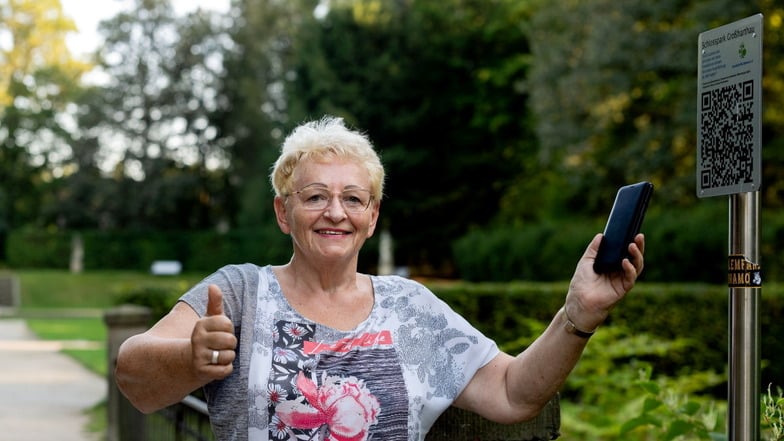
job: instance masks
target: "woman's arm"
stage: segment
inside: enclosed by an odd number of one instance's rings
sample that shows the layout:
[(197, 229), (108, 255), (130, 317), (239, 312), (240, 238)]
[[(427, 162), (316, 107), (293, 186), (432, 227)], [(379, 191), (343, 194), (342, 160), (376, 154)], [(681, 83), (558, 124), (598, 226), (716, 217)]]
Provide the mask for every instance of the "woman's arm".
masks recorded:
[[(129, 338), (120, 347), (115, 370), (115, 377), (118, 387), (134, 406), (144, 413), (150, 413), (180, 401), (191, 392), (214, 380), (225, 378), (232, 372), (237, 340), (233, 333), (233, 323), (223, 314), (222, 293), (216, 285), (210, 285), (208, 289), (208, 301), (207, 314), (201, 318), (188, 304), (178, 302), (168, 314), (146, 332)], [(218, 363), (212, 364), (213, 351), (219, 351)]]
[(559, 311), (543, 334), (529, 347), (516, 357), (501, 353), (478, 371), (455, 402), (455, 406), (473, 411), (491, 420), (503, 423), (513, 423), (534, 418), (542, 408), (559, 390), (578, 361), (589, 339), (584, 333), (593, 330), (603, 322), (611, 310), (631, 289), (643, 268), (644, 236), (639, 234), (629, 248), (632, 259), (623, 260), (623, 273), (598, 275), (593, 271), (592, 266), (601, 238), (600, 233), (592, 241), (578, 264), (570, 285), (564, 307)]

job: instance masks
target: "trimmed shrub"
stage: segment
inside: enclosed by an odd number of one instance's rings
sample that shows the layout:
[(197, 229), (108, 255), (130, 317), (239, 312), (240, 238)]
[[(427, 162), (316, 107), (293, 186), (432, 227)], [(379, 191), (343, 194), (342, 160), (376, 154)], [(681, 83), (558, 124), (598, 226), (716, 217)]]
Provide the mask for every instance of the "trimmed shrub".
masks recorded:
[(26, 229), (17, 230), (9, 234), (6, 245), (7, 264), (12, 267), (68, 269), (69, 265), (71, 246), (71, 234), (66, 232), (24, 228)]
[[(569, 280), (575, 265), (594, 234), (603, 230), (605, 219), (578, 219), (574, 218), (528, 225), (517, 228), (505, 226), (476, 229), (455, 241), (452, 248), (453, 258), (460, 278), (473, 282), (526, 280), (545, 281)], [(659, 282), (698, 282), (714, 284), (726, 284), (729, 228), (726, 204), (710, 203), (700, 205), (687, 211), (672, 211), (654, 210), (647, 214), (643, 228), (646, 238), (646, 267), (641, 280)], [(760, 261), (765, 282), (779, 281), (784, 270), (784, 254), (778, 252), (779, 244), (784, 243), (784, 213), (763, 213), (759, 222)]]
[(548, 222), (518, 228), (504, 227), (493, 229), (478, 229), (457, 240), (453, 245), (453, 258), (461, 278), (473, 282), (527, 280), (548, 281), (567, 280), (571, 277), (576, 263), (590, 240), (599, 229), (596, 222), (570, 222), (552, 223)]
[[(691, 342), (688, 350), (670, 353), (655, 362), (655, 371), (670, 376), (676, 376), (682, 373), (711, 370), (721, 372), (727, 368), (728, 359), (728, 288), (718, 285), (694, 284), (660, 284), (640, 282), (611, 314), (606, 326), (617, 326), (635, 334), (646, 334), (666, 340), (685, 339)], [(529, 334), (529, 319), (548, 323), (563, 304), (568, 288), (568, 283), (532, 283), (516, 282), (507, 284), (495, 283), (432, 283), (428, 285), (435, 293), (484, 333), (503, 345)], [(761, 385), (765, 387), (771, 383), (779, 384), (784, 374), (784, 288), (780, 284), (763, 287), (764, 296), (760, 296), (761, 360)], [(722, 386), (715, 394), (720, 397), (726, 394), (726, 387)]]

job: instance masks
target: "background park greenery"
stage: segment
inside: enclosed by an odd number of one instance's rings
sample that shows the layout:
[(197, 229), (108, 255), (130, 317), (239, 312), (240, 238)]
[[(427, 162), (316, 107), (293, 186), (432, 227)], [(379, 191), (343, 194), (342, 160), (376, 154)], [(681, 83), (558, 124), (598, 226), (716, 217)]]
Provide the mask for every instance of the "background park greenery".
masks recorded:
[[(332, 113), (370, 134), (388, 170), (388, 182), (380, 225), (395, 238), (395, 261), (415, 275), (477, 282), (436, 289), (510, 348), (526, 344), (523, 330), (537, 327), (512, 312), (545, 322), (556, 308), (575, 263), (589, 239), (601, 229), (617, 186), (645, 178), (657, 188), (645, 227), (648, 240), (646, 272), (634, 297), (615, 313), (613, 327), (595, 347), (623, 350), (593, 354), (573, 378), (576, 407), (565, 406), (565, 422), (584, 439), (611, 439), (606, 433), (637, 417), (660, 417), (669, 406), (643, 407), (643, 398), (665, 402), (645, 376), (661, 374), (664, 390), (721, 400), (726, 341), (727, 202), (723, 198), (699, 199), (695, 196), (697, 36), (700, 32), (762, 11), (765, 17), (764, 46), (761, 254), (765, 280), (765, 379), (776, 380), (777, 325), (783, 310), (777, 287), (784, 261), (777, 248), (784, 238), (784, 140), (783, 7), (774, 1), (682, 0), (612, 2), (605, 0), (331, 0), (326, 9), (316, 0), (234, 0), (228, 15), (200, 11), (180, 18), (165, 0), (136, 0), (131, 10), (104, 22), (94, 60), (76, 60), (65, 48), (64, 37), (75, 29), (56, 0), (0, 1), (0, 264), (21, 275), (26, 315), (45, 307), (107, 307), (125, 296), (168, 300), (183, 286), (153, 287), (136, 278), (155, 259), (178, 259), (195, 278), (229, 262), (282, 262), (289, 254), (287, 238), (275, 230), (267, 173), (284, 135), (301, 121)], [(84, 243), (84, 274), (65, 274), (76, 237)], [(702, 418), (716, 413), (700, 401), (697, 413), (687, 399), (671, 413)], [(362, 270), (375, 271), (378, 242), (374, 238), (362, 255)], [(37, 290), (30, 287), (49, 278), (56, 284)], [(485, 310), (509, 315), (487, 318)], [(37, 328), (45, 336), (62, 331)]]
[[(700, 32), (758, 12), (764, 13), (763, 216), (763, 261), (767, 280), (777, 280), (781, 263), (776, 249), (784, 230), (782, 216), (784, 62), (781, 58), (784, 9), (773, 1), (687, 0), (610, 2), (605, 0), (362, 1), (335, 0), (320, 9), (316, 0), (235, 0), (228, 15), (202, 11), (178, 17), (166, 0), (135, 0), (133, 8), (103, 23), (97, 53), (89, 62), (71, 57), (63, 43), (74, 22), (63, 16), (58, 0), (23, 2), (0, 1), (2, 44), (0, 89), (0, 261), (11, 267), (67, 267), (67, 251), (34, 258), (20, 245), (50, 234), (64, 236), (67, 248), (74, 233), (117, 238), (110, 243), (100, 239), (86, 247), (86, 268), (144, 268), (155, 258), (177, 258), (199, 271), (238, 259), (281, 259), (262, 252), (286, 242), (275, 229), (267, 173), (285, 133), (305, 119), (333, 113), (369, 134), (384, 158), (389, 177), (380, 226), (394, 237), (396, 263), (416, 274), (477, 280), (560, 279), (568, 276), (575, 258), (603, 222), (617, 186), (644, 179), (652, 181), (657, 189), (645, 229), (650, 235), (648, 280), (722, 281), (726, 264), (726, 200), (695, 197), (697, 36)], [(137, 260), (115, 256), (142, 247), (132, 237), (171, 234), (158, 250), (150, 243)], [(191, 234), (202, 234), (200, 247), (221, 246), (219, 256), (209, 259), (180, 244), (196, 241)], [(515, 262), (503, 271), (482, 264), (500, 259)], [(89, 69), (98, 80), (83, 81)]]

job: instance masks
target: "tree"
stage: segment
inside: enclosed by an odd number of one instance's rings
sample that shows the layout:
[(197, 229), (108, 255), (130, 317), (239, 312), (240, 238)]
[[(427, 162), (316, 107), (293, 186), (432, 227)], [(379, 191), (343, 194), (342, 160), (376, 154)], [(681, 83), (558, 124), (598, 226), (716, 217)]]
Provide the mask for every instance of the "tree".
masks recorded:
[(759, 10), (764, 14), (763, 69), (763, 140), (762, 161), (763, 165), (762, 184), (763, 203), (765, 207), (772, 207), (781, 208), (784, 204), (784, 61), (780, 55), (784, 49), (784, 8), (774, 0), (759, 0)]
[[(80, 218), (73, 210), (64, 211), (68, 227), (89, 224), (94, 226), (172, 229), (210, 228), (229, 221), (233, 198), (225, 172), (229, 161), (212, 118), (222, 105), (218, 98), (226, 40), (222, 38), (220, 18), (198, 11), (180, 20), (176, 17), (168, 0), (137, 0), (133, 10), (121, 13), (99, 25), (106, 41), (97, 54), (105, 80), (84, 95), (78, 115), (82, 131), (74, 145), (79, 151), (77, 166), (87, 174), (69, 177), (69, 185), (49, 211), (56, 212), (75, 206), (75, 202), (89, 200), (95, 213), (91, 219)], [(89, 186), (89, 179), (95, 179), (95, 164), (112, 177), (105, 183), (102, 177)], [(105, 188), (114, 189), (113, 198), (105, 196)], [(105, 170), (113, 162), (113, 169)]]
[(310, 19), (295, 45), (293, 74), (286, 87), (290, 113), (295, 120), (327, 113), (344, 117), (349, 123), (367, 131), (381, 153), (389, 176), (381, 224), (391, 230), (396, 242), (396, 261), (414, 267), (414, 271), (450, 275), (451, 242), (472, 227), (490, 222), (499, 209), (501, 196), (532, 150), (530, 125), (525, 115), (527, 93), (524, 84), (528, 63), (528, 43), (521, 29), (529, 11), (527, 2), (500, 0), (478, 2), (452, 1), (355, 1), (332, 2), (327, 15)]
[(69, 153), (67, 147), (70, 134), (64, 114), (78, 88), (80, 78), (89, 66), (74, 59), (65, 45), (65, 36), (76, 29), (73, 22), (64, 16), (59, 0), (0, 0), (0, 177), (0, 250), (4, 250), (4, 238), (9, 230), (33, 221), (37, 218), (44, 183), (51, 181), (53, 174), (62, 172), (61, 165)]
[(312, 0), (241, 0), (236, 3), (231, 34), (232, 46), (226, 53), (225, 65), (226, 69), (221, 96), (226, 104), (225, 112), (216, 116), (215, 120), (231, 152), (231, 167), (232, 181), (240, 190), (237, 222), (242, 227), (256, 228), (261, 225), (274, 225), (274, 214), (272, 208), (272, 192), (267, 173), (278, 154), (284, 133), (299, 116), (292, 116), (286, 97), (285, 83), (292, 70), (290, 59), (293, 45), (312, 14), (317, 2)]
[(657, 206), (687, 207), (695, 203), (697, 35), (701, 32), (756, 13), (752, 4), (723, 0), (705, 2), (690, 0), (644, 1), (616, 3), (605, 0), (557, 0), (543, 3), (534, 15), (529, 36), (535, 61), (528, 79), (533, 96), (531, 102), (546, 167), (560, 171), (561, 204), (569, 211), (591, 214), (605, 213), (611, 203), (615, 189), (622, 184), (645, 179), (653, 181), (657, 187)]

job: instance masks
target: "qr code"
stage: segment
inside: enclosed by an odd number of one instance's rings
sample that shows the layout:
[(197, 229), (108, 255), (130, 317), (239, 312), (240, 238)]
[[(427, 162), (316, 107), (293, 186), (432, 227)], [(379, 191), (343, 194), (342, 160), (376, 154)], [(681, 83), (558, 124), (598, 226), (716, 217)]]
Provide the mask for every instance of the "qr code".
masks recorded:
[(753, 183), (754, 173), (754, 91), (754, 79), (726, 86), (703, 93), (701, 97), (700, 133), (701, 137), (700, 159), (702, 164), (701, 188), (713, 188)]

